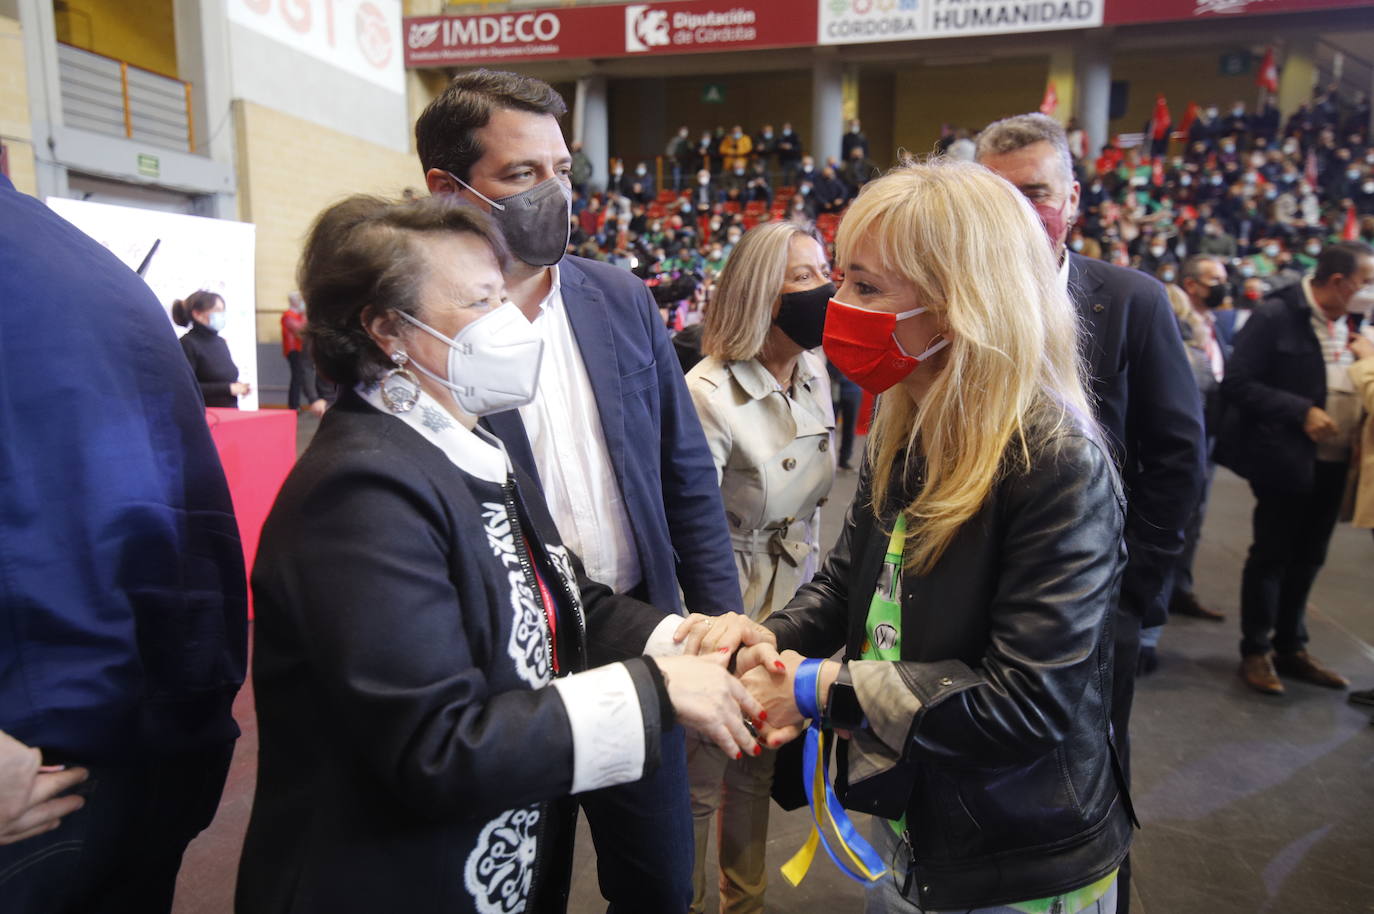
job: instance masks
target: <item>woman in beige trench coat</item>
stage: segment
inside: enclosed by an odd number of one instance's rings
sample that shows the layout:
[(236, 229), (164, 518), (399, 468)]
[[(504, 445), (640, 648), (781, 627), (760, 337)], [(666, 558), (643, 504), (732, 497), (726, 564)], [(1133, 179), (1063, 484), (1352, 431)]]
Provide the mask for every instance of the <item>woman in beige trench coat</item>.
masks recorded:
[[(784, 606), (814, 570), (818, 541), (813, 520), (830, 490), (836, 470), (831, 449), (834, 421), (827, 370), (816, 350), (821, 344), (827, 303), (834, 293), (824, 249), (813, 235), (796, 223), (769, 223), (748, 231), (733, 251), (719, 279), (715, 299), (706, 314), (702, 345), (705, 357), (686, 378), (717, 469), (731, 533), (745, 612), (757, 623)], [(718, 812), (721, 914), (762, 914), (765, 885), (765, 851), (774, 753), (733, 761), (707, 742), (688, 739), (688, 755), (696, 844), (693, 913), (705, 910), (707, 842)]]

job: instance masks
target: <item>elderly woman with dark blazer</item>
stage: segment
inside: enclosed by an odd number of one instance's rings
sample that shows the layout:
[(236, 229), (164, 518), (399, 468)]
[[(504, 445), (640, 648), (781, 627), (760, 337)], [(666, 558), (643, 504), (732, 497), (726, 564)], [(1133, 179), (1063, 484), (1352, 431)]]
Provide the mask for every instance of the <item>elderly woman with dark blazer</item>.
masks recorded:
[(535, 392), (541, 343), (517, 308), (503, 299), (504, 246), (482, 213), (438, 199), (399, 205), (357, 196), (326, 210), (311, 233), (300, 270), (317, 364), (345, 390), (287, 481), (264, 528), (253, 579), (257, 615), (253, 672), (260, 732), (259, 781), (239, 875), (239, 912), (560, 912), (566, 903), (574, 817), (571, 794), (639, 779), (657, 763), (660, 730), (679, 720), (735, 755), (759, 750), (744, 721), (762, 710), (725, 671), (729, 648), (711, 658), (672, 656), (679, 620), (584, 578), (579, 559), (564, 548), (537, 490), (475, 422), (483, 413), (519, 407)]

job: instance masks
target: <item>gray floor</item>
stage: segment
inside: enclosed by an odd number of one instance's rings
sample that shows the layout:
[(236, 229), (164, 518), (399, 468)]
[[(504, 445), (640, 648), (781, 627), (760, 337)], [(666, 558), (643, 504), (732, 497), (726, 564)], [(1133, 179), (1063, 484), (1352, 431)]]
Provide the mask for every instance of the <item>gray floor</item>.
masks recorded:
[[(1229, 614), (1224, 625), (1180, 618), (1165, 630), (1160, 671), (1141, 682), (1134, 717), (1136, 804), (1145, 825), (1134, 849), (1136, 884), (1134, 911), (1152, 914), (1235, 914), (1295, 912), (1330, 914), (1374, 913), (1374, 725), (1338, 693), (1294, 683), (1280, 699), (1248, 692), (1236, 677), (1238, 630), (1236, 619), (1240, 569), (1249, 539), (1250, 494), (1242, 482), (1222, 469), (1218, 475), (1196, 567), (1201, 601)], [(1374, 547), (1368, 532), (1343, 527), (1337, 530), (1326, 568), (1318, 579), (1309, 616), (1313, 652), (1364, 687), (1374, 686)], [(235, 708), (244, 729), (217, 820), (189, 849), (179, 883), (176, 914), (222, 914), (231, 910), (234, 872), (251, 801), (256, 743), (250, 689), (245, 688)], [(775, 809), (768, 850), (771, 878), (767, 912), (860, 911), (862, 894), (819, 855), (802, 887), (793, 889), (777, 875), (777, 869), (806, 839), (805, 811), (785, 815)], [(584, 829), (579, 846), (571, 911), (581, 914), (605, 910), (596, 888), (594, 854)], [(831, 542), (852, 491), (854, 476), (841, 477), (827, 510), (825, 542)], [(313, 420), (302, 419), (303, 440), (313, 429)]]

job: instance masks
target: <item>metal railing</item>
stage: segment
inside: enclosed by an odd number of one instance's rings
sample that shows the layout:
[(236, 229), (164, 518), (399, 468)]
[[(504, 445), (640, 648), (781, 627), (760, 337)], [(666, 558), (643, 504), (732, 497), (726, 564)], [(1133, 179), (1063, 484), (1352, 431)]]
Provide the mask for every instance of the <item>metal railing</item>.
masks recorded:
[(125, 62), (66, 44), (58, 44), (59, 77), (65, 122), (71, 126), (104, 134), (124, 137), (160, 147), (195, 152), (194, 128), (191, 113), (191, 83), (158, 74)]

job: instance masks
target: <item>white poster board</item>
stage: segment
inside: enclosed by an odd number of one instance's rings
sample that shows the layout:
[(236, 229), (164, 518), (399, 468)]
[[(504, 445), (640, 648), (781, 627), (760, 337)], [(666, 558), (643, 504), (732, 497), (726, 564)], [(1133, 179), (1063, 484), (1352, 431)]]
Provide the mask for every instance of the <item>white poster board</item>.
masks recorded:
[[(256, 361), (255, 250), (255, 226), (251, 224), (53, 197), (46, 199), (50, 208), (102, 245), (133, 270), (137, 270), (156, 243), (157, 248), (143, 277), (169, 316), (172, 302), (204, 288), (224, 298), (227, 324), (221, 333), (240, 372), (239, 379), (252, 385), (252, 394), (239, 398), (239, 408), (253, 410), (259, 406)], [(188, 331), (175, 327), (178, 337)]]
[(400, 0), (280, 0), (226, 0), (228, 19), (298, 52), (306, 54), (392, 92), (403, 94), (405, 89), (401, 34), (402, 6)]
[(818, 40), (821, 45), (942, 38), (986, 34), (1010, 34), (1026, 32), (1097, 28), (1103, 24), (1104, 0), (817, 0), (819, 9)]

